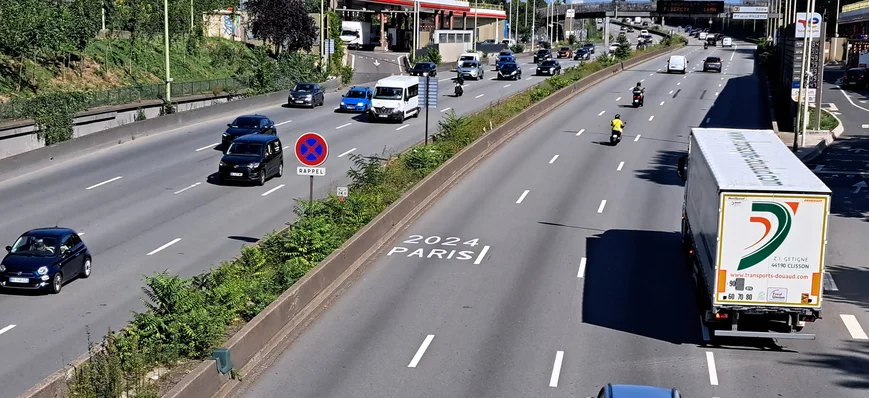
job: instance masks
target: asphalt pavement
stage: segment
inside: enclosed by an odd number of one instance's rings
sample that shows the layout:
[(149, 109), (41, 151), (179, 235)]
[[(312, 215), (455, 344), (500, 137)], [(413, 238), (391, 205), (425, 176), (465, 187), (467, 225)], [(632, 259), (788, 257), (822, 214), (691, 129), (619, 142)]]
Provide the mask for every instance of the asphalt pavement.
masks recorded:
[[(688, 75), (664, 74), (665, 57), (655, 59), (591, 88), (535, 123), (478, 166), (383, 250), (358, 280), (260, 375), (250, 375), (239, 397), (342, 397), (353, 396), (402, 397), (588, 397), (607, 383), (647, 384), (679, 388), (688, 397), (866, 397), (866, 342), (851, 335), (841, 317), (854, 314), (851, 306), (829, 300), (822, 321), (806, 326), (805, 333), (817, 333), (818, 341), (786, 341), (782, 351), (771, 352), (765, 340), (734, 340), (726, 347), (706, 346), (689, 273), (680, 252), (680, 219), (684, 187), (675, 173), (677, 158), (685, 153), (691, 126), (764, 128), (768, 123), (753, 70), (753, 45), (738, 42), (735, 49), (705, 49), (695, 44), (679, 52), (689, 56)], [(609, 122), (616, 112), (627, 122), (624, 140), (617, 147), (608, 146)], [(648, 89), (644, 108), (629, 108), (630, 90), (637, 80)], [(724, 73), (702, 73), (702, 59), (708, 54), (722, 57)], [(848, 294), (859, 294), (860, 286), (849, 285)], [(846, 284), (837, 280), (839, 293)]]
[[(263, 114), (275, 121), (284, 146), (285, 176), (268, 180), (264, 187), (216, 185), (214, 177), (221, 155), (218, 143), (226, 125), (239, 115), (228, 115), (192, 125), (184, 125), (158, 135), (140, 139), (0, 182), (0, 209), (0, 241), (10, 246), (20, 233), (33, 228), (58, 225), (77, 229), (93, 253), (93, 275), (88, 279), (69, 282), (58, 296), (8, 291), (0, 292), (0, 305), (5, 309), (0, 316), (0, 384), (4, 395), (17, 395), (87, 351), (87, 328), (96, 340), (110, 327), (118, 331), (131, 317), (131, 311), (144, 311), (141, 301), (142, 277), (166, 270), (184, 276), (196, 275), (237, 255), (242, 244), (250, 244), (293, 219), (294, 199), (308, 197), (308, 178), (295, 175), (296, 162), (292, 147), (298, 137), (305, 132), (318, 132), (328, 140), (331, 155), (324, 165), (328, 176), (315, 179), (315, 195), (321, 196), (347, 183), (346, 172), (351, 165), (349, 154), (378, 154), (399, 152), (424, 139), (424, 115), (398, 124), (372, 124), (363, 116), (336, 112), (342, 93), (328, 93), (323, 108), (295, 109), (278, 104), (248, 112)], [(487, 70), (482, 81), (467, 80), (463, 97), (454, 98), (452, 76), (439, 76), (439, 108), (430, 110), (429, 130), (435, 133), (438, 120), (452, 109), (459, 115), (474, 112), (546, 79), (533, 75), (534, 64), (524, 63), (521, 81), (497, 81), (494, 70)], [(565, 68), (577, 62), (561, 60)]]

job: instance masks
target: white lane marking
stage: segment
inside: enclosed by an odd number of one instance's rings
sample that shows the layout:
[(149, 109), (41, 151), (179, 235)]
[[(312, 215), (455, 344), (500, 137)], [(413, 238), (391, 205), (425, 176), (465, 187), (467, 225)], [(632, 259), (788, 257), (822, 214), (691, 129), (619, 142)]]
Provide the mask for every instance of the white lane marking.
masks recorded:
[(479, 95), (478, 95), (474, 98), (479, 98), (485, 95), (486, 94), (481, 94)]
[(718, 380), (716, 368), (714, 360), (713, 352), (707, 351), (706, 354), (708, 368), (710, 381), (711, 385), (716, 386), (718, 385)]
[[(731, 57), (730, 59), (731, 63), (733, 60), (734, 54), (735, 56), (736, 51), (732, 51)], [(737, 46), (735, 44), (734, 46), (734, 50), (735, 50)]]
[(175, 192), (174, 193), (174, 194), (178, 194), (188, 190), (197, 186), (201, 184), (201, 182), (197, 182), (197, 183), (191, 185)]
[(711, 118), (707, 118), (705, 122), (708, 123), (709, 123)]
[(639, 141), (639, 140), (641, 136), (639, 133), (635, 138), (634, 141), (635, 142)]
[(648, 120), (648, 121), (652, 121), (654, 117), (654, 115), (652, 115)]
[(530, 80), (533, 78), (529, 77), (524, 80)]
[(718, 87), (721, 87), (722, 85), (723, 84), (719, 84)]
[(475, 265), (479, 265), (485, 257), (485, 256), (490, 248), (490, 245), (485, 245), (482, 250), (474, 262)]
[(683, 79), (687, 79), (687, 75), (683, 77)]
[(829, 272), (825, 272), (824, 275), (824, 290), (827, 291), (838, 291), (838, 288), (832, 276)]
[(354, 148), (351, 149), (345, 152), (338, 155), (339, 159), (341, 157), (343, 157), (351, 153), (356, 150), (358, 149), (354, 147)]
[(668, 94), (673, 94), (674, 90), (670, 90)]
[(648, 76), (652, 76), (655, 74), (653, 73), (652, 73)]
[(616, 102), (620, 101), (622, 97), (617, 97), (615, 101)]
[(415, 368), (421, 359), (423, 355), (432, 341), (435, 335), (428, 334), (424, 341), (412, 359), (408, 367)]
[(599, 116), (603, 115), (605, 113), (605, 109), (604, 111), (602, 111), (597, 115)]
[(869, 109), (860, 106), (854, 103), (854, 102), (841, 86), (839, 86), (839, 90), (842, 94), (853, 106), (865, 111), (869, 112)]
[(580, 136), (585, 130), (586, 129), (583, 129), (579, 130), (576, 134), (576, 136)]
[(220, 142), (216, 143), (215, 143), (199, 148), (194, 151), (197, 152), (203, 151), (203, 150), (212, 148), (220, 144)]
[(453, 108), (450, 107), (449, 107), (442, 109), (440, 112), (442, 113), (447, 111)]
[(718, 96), (719, 94), (719, 92), (715, 92), (715, 96)]
[(404, 125), (402, 126), (401, 126), (397, 128), (396, 127), (396, 131), (398, 131), (407, 127), (409, 127), (409, 125)]
[(724, 77), (723, 77), (719, 80), (724, 80)]
[(563, 359), (564, 351), (557, 351), (555, 361), (554, 361), (552, 373), (549, 384), (549, 387), (557, 387), (560, 373)]
[(442, 82), (450, 80), (452, 80), (452, 78), (444, 78), (446, 79), (442, 79), (438, 80), (438, 82)]
[(147, 256), (150, 256), (159, 252), (173, 245), (181, 240), (181, 238), (176, 238), (171, 241), (148, 253), (147, 252)]
[(516, 202), (514, 203), (519, 204), (524, 200), (524, 199), (530, 191), (531, 190), (525, 190), (520, 196)]
[(80, 237), (86, 234), (84, 233), (86, 232), (80, 232), (78, 233), (79, 237)]
[(86, 190), (90, 190), (97, 187), (107, 184), (120, 179), (123, 177), (121, 176), (117, 176), (115, 177), (110, 179), (91, 186), (86, 188)]
[(604, 209), (606, 204), (606, 200), (602, 200), (598, 209), (597, 213), (602, 213)]
[(284, 187), (285, 185), (286, 184), (281, 184), (273, 188), (262, 194), (260, 195), (262, 196), (266, 196)]
[(839, 314), (848, 331), (853, 339), (864, 340), (869, 339), (861, 326), (854, 315), (846, 314)]
[(339, 126), (335, 128), (336, 130), (339, 129), (346, 127), (351, 125), (351, 123), (346, 123), (346, 124)]
[(582, 278), (584, 275), (587, 261), (586, 257), (582, 257), (580, 261), (579, 267), (578, 269), (577, 278)]
[(291, 120), (287, 120), (287, 121), (275, 124), (275, 126), (279, 126), (290, 123), (293, 121)]
[(644, 82), (645, 79), (641, 79), (640, 82)]
[(506, 88), (511, 86), (511, 84), (506, 84), (508, 85), (504, 85), (503, 88)]
[(681, 85), (681, 82), (677, 82), (677, 85)]
[(866, 129), (869, 128), (869, 124), (862, 124), (861, 127), (862, 128)]
[(817, 165), (813, 170), (813, 172), (817, 172), (822, 170), (825, 166), (826, 165)]
[(554, 155), (549, 162), (549, 164), (553, 164), (559, 156), (560, 155)]
[(621, 171), (623, 167), (625, 162), (623, 161), (621, 162), (620, 162), (617, 168), (617, 171)]
[(1, 335), (6, 332), (12, 329), (18, 325), (11, 324), (1, 329), (0, 330), (0, 335)]

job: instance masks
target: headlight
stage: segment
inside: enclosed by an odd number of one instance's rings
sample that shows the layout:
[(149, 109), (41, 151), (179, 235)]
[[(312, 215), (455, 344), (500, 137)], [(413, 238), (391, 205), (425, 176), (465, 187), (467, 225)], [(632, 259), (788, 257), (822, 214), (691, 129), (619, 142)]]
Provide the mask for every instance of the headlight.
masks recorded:
[(254, 162), (247, 165), (250, 168), (255, 168), (259, 167), (260, 163), (258, 162)]
[(4, 272), (6, 269), (5, 265), (1, 264), (0, 265), (0, 272)]
[(220, 161), (219, 164), (220, 167), (225, 167), (226, 165), (226, 163), (222, 161)]
[(310, 94), (306, 95), (303, 97), (306, 99), (311, 99), (312, 97), (312, 95)]
[(357, 106), (364, 106), (364, 103), (363, 102), (359, 102), (358, 104), (357, 102)]
[(230, 135), (230, 134), (225, 132), (224, 134), (223, 132), (223, 137), (229, 137)]
[(41, 266), (43, 267), (38, 268), (37, 272), (39, 275), (43, 275), (47, 274), (48, 270), (49, 269), (45, 266)]

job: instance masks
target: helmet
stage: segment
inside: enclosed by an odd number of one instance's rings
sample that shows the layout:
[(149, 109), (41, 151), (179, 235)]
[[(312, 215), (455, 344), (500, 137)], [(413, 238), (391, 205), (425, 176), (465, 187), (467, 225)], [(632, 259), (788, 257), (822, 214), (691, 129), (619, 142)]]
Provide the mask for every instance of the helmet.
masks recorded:
[(616, 114), (615, 117), (615, 119), (620, 119), (620, 114)]
[(637, 82), (636, 86), (639, 87), (641, 87), (641, 82)]

